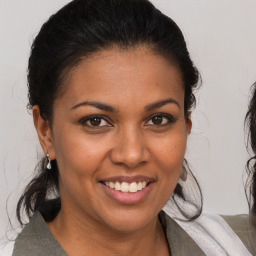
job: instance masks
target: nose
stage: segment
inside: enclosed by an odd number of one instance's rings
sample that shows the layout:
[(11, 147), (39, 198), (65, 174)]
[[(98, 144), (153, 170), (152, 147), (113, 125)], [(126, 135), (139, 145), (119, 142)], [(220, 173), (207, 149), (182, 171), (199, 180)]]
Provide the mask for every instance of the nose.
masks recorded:
[(143, 140), (143, 136), (138, 132), (133, 129), (128, 130), (127, 128), (127, 130), (120, 132), (120, 134), (115, 138), (116, 142), (115, 146), (111, 151), (110, 156), (111, 160), (114, 164), (123, 165), (129, 168), (135, 168), (148, 162), (149, 158), (149, 152), (145, 144), (146, 144), (144, 138)]

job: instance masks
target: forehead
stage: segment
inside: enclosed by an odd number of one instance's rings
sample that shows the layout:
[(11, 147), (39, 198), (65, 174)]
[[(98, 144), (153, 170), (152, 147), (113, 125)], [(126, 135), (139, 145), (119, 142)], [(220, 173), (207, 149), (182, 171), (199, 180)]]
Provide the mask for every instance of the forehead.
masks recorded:
[(147, 47), (139, 47), (126, 50), (115, 49), (102, 50), (88, 58), (84, 58), (79, 65), (71, 70), (65, 86), (65, 92), (56, 101), (68, 100), (71, 105), (84, 100), (95, 100), (109, 102), (118, 104), (119, 101), (128, 103), (137, 99), (141, 101), (155, 101), (162, 97), (179, 97), (184, 101), (184, 92), (181, 74), (178, 68), (163, 56), (156, 53)]

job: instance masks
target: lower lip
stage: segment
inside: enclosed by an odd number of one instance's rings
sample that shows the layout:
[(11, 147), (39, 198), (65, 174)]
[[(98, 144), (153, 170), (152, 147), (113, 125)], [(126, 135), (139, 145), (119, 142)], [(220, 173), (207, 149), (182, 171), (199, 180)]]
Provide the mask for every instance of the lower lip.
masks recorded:
[(140, 202), (144, 199), (145, 199), (152, 189), (153, 187), (154, 182), (150, 182), (146, 187), (141, 190), (134, 193), (124, 192), (118, 191), (107, 186), (101, 183), (100, 184), (108, 196), (109, 196), (117, 201), (122, 204), (135, 204)]

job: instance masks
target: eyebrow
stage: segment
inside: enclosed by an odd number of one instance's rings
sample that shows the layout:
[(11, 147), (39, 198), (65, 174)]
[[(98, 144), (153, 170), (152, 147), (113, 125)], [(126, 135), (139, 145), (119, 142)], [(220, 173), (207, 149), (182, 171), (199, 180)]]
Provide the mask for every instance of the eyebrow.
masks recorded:
[(110, 112), (118, 112), (116, 111), (118, 110), (113, 107), (109, 105), (98, 102), (96, 102), (84, 101), (72, 107), (70, 110), (73, 110), (81, 106), (85, 106), (87, 105), (95, 107), (99, 109), (104, 110)]
[(164, 100), (163, 100), (147, 105), (145, 108), (146, 111), (150, 111), (154, 109), (159, 108), (169, 103), (177, 105), (180, 110), (180, 106), (179, 103), (175, 100), (171, 98), (169, 98)]
[[(71, 110), (73, 110), (81, 106), (92, 106), (97, 108), (103, 110), (110, 112), (118, 112), (118, 110), (111, 106), (103, 103), (98, 102), (84, 101), (82, 102), (77, 104), (70, 109)], [(177, 105), (180, 110), (180, 106), (179, 103), (175, 100), (171, 98), (169, 98), (164, 100), (163, 100), (147, 105), (145, 108), (146, 111), (150, 111), (156, 108), (159, 108), (167, 104), (171, 103)]]

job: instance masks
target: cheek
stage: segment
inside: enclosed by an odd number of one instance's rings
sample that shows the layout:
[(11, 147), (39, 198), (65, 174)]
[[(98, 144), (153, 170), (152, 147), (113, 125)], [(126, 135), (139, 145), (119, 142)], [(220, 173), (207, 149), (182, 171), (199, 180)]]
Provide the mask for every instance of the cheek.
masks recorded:
[(107, 150), (104, 146), (104, 142), (99, 143), (99, 139), (88, 138), (85, 133), (80, 131), (74, 130), (73, 132), (69, 129), (61, 129), (61, 131), (55, 136), (54, 141), (54, 148), (59, 168), (60, 173), (63, 174), (81, 177), (86, 176), (92, 175), (105, 157)]
[(157, 143), (154, 147), (154, 151), (153, 155), (155, 156), (155, 162), (156, 166), (160, 169), (159, 174), (159, 178), (165, 188), (171, 192), (173, 191), (176, 185), (181, 173), (186, 147), (187, 136), (186, 133), (180, 132), (182, 133), (176, 133), (165, 137), (162, 141)]
[(186, 147), (187, 135), (183, 133), (182, 133), (180, 134), (179, 134), (167, 136), (161, 141), (155, 144), (154, 149), (155, 154), (153, 155), (156, 155), (158, 160), (158, 164), (162, 164), (167, 167), (167, 166), (171, 167), (178, 166), (182, 163), (184, 158)]
[(105, 140), (101, 140), (86, 136), (85, 133), (77, 130), (72, 132), (68, 129), (63, 129), (55, 136), (54, 147), (60, 174), (60, 181), (61, 197), (72, 203), (81, 204), (82, 201), (86, 205), (90, 205), (94, 204), (93, 199), (97, 181), (98, 174), (106, 155), (107, 149), (104, 145)]

